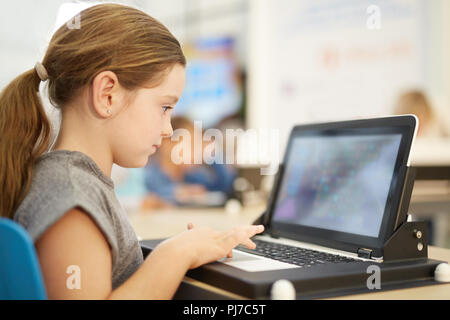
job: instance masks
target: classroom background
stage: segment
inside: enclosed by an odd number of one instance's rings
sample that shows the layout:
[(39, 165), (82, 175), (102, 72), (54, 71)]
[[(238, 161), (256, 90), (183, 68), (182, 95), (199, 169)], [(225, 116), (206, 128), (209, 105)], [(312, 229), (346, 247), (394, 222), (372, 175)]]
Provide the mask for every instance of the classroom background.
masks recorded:
[[(193, 121), (201, 121), (203, 128), (240, 129), (276, 130), (278, 144), (267, 154), (274, 159), (249, 157), (249, 161), (235, 165), (226, 173), (233, 179), (230, 189), (211, 189), (209, 203), (216, 202), (239, 215), (239, 208), (266, 202), (274, 176), (262, 176), (259, 169), (271, 161), (281, 159), (291, 127), (296, 124), (410, 113), (417, 114), (421, 122), (421, 131), (412, 152), (412, 164), (434, 170), (433, 174), (416, 181), (410, 210), (414, 218), (428, 220), (433, 244), (450, 249), (450, 179), (448, 172), (450, 165), (450, 0), (162, 0), (132, 0), (126, 1), (112, 1), (137, 7), (164, 23), (181, 43), (188, 61), (186, 89), (172, 116)], [(89, 1), (22, 0), (0, 2), (0, 88), (42, 59), (52, 33), (61, 25), (85, 8), (100, 2)], [(112, 175), (120, 201), (129, 213), (147, 209), (149, 216), (167, 202), (151, 195), (146, 168), (127, 169), (115, 167)], [(42, 91), (43, 100), (54, 125), (54, 133), (58, 132), (58, 110), (51, 106)], [(249, 152), (246, 142), (244, 137), (236, 141), (236, 152)], [(222, 202), (217, 190), (230, 194), (240, 202)], [(438, 168), (448, 168), (439, 173)]]

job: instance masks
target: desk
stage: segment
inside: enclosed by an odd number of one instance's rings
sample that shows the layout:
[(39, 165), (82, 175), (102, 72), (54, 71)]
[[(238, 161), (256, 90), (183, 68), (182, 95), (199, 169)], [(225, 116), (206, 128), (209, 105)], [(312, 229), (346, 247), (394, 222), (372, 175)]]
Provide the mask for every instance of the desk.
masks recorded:
[(197, 226), (207, 226), (219, 230), (227, 230), (236, 226), (252, 224), (260, 215), (265, 209), (265, 205), (244, 208), (239, 214), (229, 214), (222, 208), (195, 209), (191, 208), (176, 209), (158, 209), (150, 211), (137, 211), (129, 214), (130, 221), (138, 236), (143, 239), (156, 239), (167, 238), (184, 231), (187, 229), (187, 224), (190, 222)]
[[(265, 206), (256, 206), (243, 209), (241, 213), (237, 214), (228, 214), (225, 210), (220, 208), (208, 209), (173, 209), (155, 210), (151, 212), (134, 212), (130, 213), (130, 219), (131, 223), (139, 237), (143, 239), (155, 239), (166, 238), (186, 230), (188, 222), (192, 222), (197, 225), (209, 226), (218, 230), (226, 230), (233, 227), (241, 225), (250, 224), (265, 210)], [(450, 284), (396, 290), (349, 296), (339, 297), (334, 299), (450, 299)], [(196, 287), (213, 292), (219, 296), (238, 299), (246, 299), (231, 292), (225, 291), (186, 277), (183, 282), (188, 285)], [(434, 247), (429, 247), (429, 258), (450, 262), (450, 249), (445, 249)]]
[(450, 217), (450, 166), (437, 166), (422, 164), (415, 166), (417, 173), (409, 207), (409, 213), (415, 216), (423, 219), (425, 218), (432, 219), (434, 223), (434, 231), (433, 244), (440, 246), (448, 246), (449, 225)]
[(447, 238), (449, 233), (450, 209), (450, 138), (443, 138), (439, 139), (433, 138), (422, 138), (416, 140), (411, 150), (411, 166), (417, 168), (417, 173), (409, 210), (410, 213), (420, 218), (431, 218), (434, 222), (434, 244), (440, 246), (448, 246)]

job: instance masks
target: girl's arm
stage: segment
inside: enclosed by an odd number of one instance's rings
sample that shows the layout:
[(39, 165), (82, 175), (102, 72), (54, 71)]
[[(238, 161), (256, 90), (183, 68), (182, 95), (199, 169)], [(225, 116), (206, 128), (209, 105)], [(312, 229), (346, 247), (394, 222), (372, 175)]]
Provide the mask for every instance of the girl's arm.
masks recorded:
[(160, 244), (147, 258), (135, 273), (119, 287), (113, 291), (111, 285), (111, 271), (112, 267), (111, 252), (108, 243), (102, 233), (93, 220), (84, 211), (77, 209), (73, 209), (67, 213), (41, 236), (36, 243), (36, 247), (49, 299), (168, 299), (172, 298), (185, 274), (190, 269), (219, 259), (230, 253), (235, 246), (241, 243), (250, 248), (255, 248), (254, 243), (249, 239), (254, 235), (263, 231), (262, 226), (251, 226), (239, 228), (224, 232), (215, 231), (208, 228), (195, 228), (184, 232)]
[(172, 246), (161, 246), (156, 248), (145, 260), (138, 270), (125, 282), (108, 296), (108, 299), (149, 299), (153, 300), (158, 299), (171, 299), (175, 293), (189, 267), (191, 258), (188, 252), (184, 252), (179, 248)]

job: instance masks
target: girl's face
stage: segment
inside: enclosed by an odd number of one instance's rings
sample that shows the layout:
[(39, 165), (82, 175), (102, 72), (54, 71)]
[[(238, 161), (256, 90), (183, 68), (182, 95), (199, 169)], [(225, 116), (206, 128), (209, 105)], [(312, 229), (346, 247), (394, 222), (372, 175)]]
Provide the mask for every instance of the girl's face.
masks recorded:
[(149, 156), (155, 153), (161, 144), (163, 138), (170, 137), (173, 132), (170, 121), (172, 110), (182, 94), (185, 83), (185, 68), (180, 64), (176, 64), (165, 77), (161, 84), (156, 87), (150, 88), (141, 88), (136, 91), (130, 104), (125, 107), (112, 121), (110, 128), (110, 144), (113, 155), (113, 162), (123, 167), (131, 168), (142, 167), (147, 164)]

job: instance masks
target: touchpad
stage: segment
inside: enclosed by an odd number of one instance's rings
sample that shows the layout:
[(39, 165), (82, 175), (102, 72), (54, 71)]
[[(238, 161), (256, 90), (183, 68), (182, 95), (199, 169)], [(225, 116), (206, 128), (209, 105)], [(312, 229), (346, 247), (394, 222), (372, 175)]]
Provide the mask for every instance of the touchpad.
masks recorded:
[(233, 258), (224, 258), (217, 261), (249, 272), (267, 271), (294, 268), (298, 268), (298, 266), (258, 256), (237, 250), (233, 250)]

